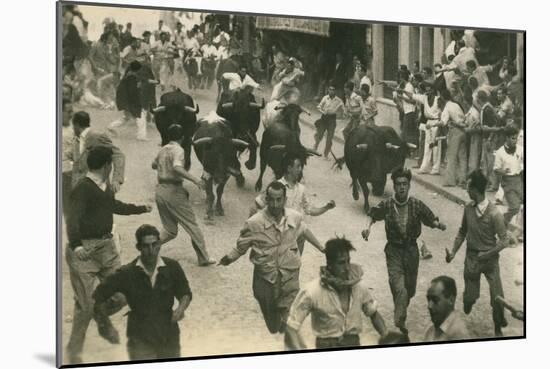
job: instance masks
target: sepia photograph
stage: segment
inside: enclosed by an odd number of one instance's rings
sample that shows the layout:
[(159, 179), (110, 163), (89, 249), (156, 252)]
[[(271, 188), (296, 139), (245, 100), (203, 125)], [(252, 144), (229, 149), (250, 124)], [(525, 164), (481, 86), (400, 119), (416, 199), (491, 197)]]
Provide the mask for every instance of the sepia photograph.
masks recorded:
[(57, 366), (196, 359), (244, 355), (349, 349), (442, 343), (525, 338), (524, 154), (525, 110), (525, 30), (479, 28), (474, 24), (434, 25), (360, 19), (341, 19), (223, 11), (57, 1), (57, 239)]

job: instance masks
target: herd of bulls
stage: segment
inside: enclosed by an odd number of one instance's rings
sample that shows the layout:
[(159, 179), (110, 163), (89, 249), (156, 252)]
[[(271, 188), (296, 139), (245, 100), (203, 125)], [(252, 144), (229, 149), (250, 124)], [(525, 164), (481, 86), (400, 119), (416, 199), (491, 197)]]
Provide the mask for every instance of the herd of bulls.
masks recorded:
[[(265, 102), (257, 103), (252, 94), (244, 90), (222, 93), (216, 110), (198, 119), (199, 106), (195, 104), (192, 97), (178, 89), (161, 95), (160, 104), (154, 111), (155, 122), (161, 137), (163, 145), (167, 144), (167, 130), (170, 125), (177, 124), (183, 128), (184, 136), (182, 144), (185, 156), (184, 165), (187, 171), (191, 166), (191, 146), (205, 171), (207, 202), (207, 217), (212, 220), (214, 215), (224, 215), (222, 203), (223, 190), (230, 176), (234, 176), (239, 187), (243, 187), (245, 179), (241, 171), (239, 156), (247, 149), (249, 154), (245, 166), (249, 171), (256, 168), (258, 147), (260, 159), (260, 172), (255, 187), (256, 191), (262, 190), (262, 178), (268, 165), (278, 179), (283, 176), (282, 160), (285, 154), (291, 152), (297, 155), (305, 162), (309, 156), (320, 154), (303, 146), (300, 140), (300, 114), (308, 112), (297, 104), (278, 105), (274, 108), (279, 113), (268, 122), (264, 120), (263, 124), (265, 128), (260, 143), (256, 140), (261, 118), (260, 110), (265, 107)], [(344, 162), (348, 168), (352, 179), (352, 193), (355, 200), (359, 199), (358, 186), (362, 189), (364, 196), (364, 208), (367, 212), (369, 208), (368, 198), (369, 194), (368, 183), (373, 185), (373, 193), (378, 196), (383, 194), (387, 176), (395, 167), (404, 165), (409, 149), (407, 145), (391, 127), (372, 127), (361, 125), (353, 131), (345, 145), (344, 158), (336, 162), (341, 166)]]

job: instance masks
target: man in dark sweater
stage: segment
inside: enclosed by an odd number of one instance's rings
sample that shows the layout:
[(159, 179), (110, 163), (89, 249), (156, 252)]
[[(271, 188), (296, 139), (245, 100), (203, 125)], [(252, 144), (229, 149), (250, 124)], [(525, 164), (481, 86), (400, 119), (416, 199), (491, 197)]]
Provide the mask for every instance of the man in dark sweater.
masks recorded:
[(466, 257), (464, 268), (464, 275), (465, 287), (463, 299), (465, 313), (469, 314), (480, 294), (480, 278), (483, 273), (489, 285), (492, 310), (496, 336), (502, 336), (502, 327), (507, 326), (503, 308), (496, 300), (496, 296), (504, 296), (500, 277), (499, 262), (499, 252), (507, 246), (507, 236), (504, 218), (495, 205), (486, 199), (485, 194), (488, 181), (480, 170), (475, 170), (468, 177), (467, 185), (469, 196), (473, 201), (465, 206), (462, 223), (455, 240), (452, 251), (447, 251), (447, 262), (451, 262), (465, 240), (467, 241)]
[[(136, 232), (136, 247), (140, 252), (140, 256), (118, 270), (99, 285), (93, 295), (95, 302), (94, 310), (98, 316), (107, 316), (107, 309), (105, 305), (109, 298), (118, 293), (122, 293), (127, 299), (130, 309), (128, 316), (127, 336), (128, 336), (127, 348), (130, 360), (147, 360), (180, 357), (180, 333), (178, 325), (191, 301), (192, 295), (187, 278), (179, 263), (175, 260), (159, 256), (161, 245), (159, 232), (154, 226), (145, 224), (139, 227)], [(178, 307), (172, 311), (175, 297), (178, 301)]]
[(397, 168), (392, 173), (395, 194), (392, 198), (382, 201), (375, 207), (371, 208), (367, 216), (366, 229), (362, 231), (363, 238), (368, 241), (371, 225), (377, 221), (384, 221), (387, 241), (385, 252), (389, 278), (389, 282), (394, 302), (394, 324), (405, 334), (409, 334), (406, 325), (407, 309), (411, 299), (415, 296), (419, 263), (419, 253), (417, 241), (421, 234), (422, 224), (431, 228), (437, 228), (443, 231), (447, 228), (423, 202), (409, 195), (411, 176), (410, 169)]
[[(96, 278), (103, 280), (121, 266), (120, 257), (115, 246), (111, 232), (113, 224), (113, 214), (126, 215), (146, 213), (152, 210), (150, 205), (139, 206), (123, 203), (115, 199), (112, 190), (106, 184), (112, 169), (112, 150), (104, 145), (91, 148), (87, 158), (88, 174), (77, 183), (70, 196), (70, 216), (68, 220), (68, 234), (69, 242), (66, 252), (66, 259), (69, 267), (71, 283), (73, 287), (75, 302), (73, 322), (71, 334), (67, 347), (68, 361), (73, 364), (81, 362), (81, 355), (86, 332), (92, 316), (93, 304), (92, 294)], [(119, 340), (118, 335), (108, 318), (96, 319), (99, 333), (110, 342), (116, 344)], [(125, 305), (125, 301), (122, 295), (118, 295), (110, 301), (110, 314), (114, 313)]]

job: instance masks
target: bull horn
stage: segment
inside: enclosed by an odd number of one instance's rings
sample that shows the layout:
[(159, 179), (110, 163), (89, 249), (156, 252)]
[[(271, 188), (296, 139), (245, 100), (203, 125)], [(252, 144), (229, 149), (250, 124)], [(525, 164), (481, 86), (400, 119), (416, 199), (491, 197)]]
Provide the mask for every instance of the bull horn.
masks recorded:
[(320, 158), (321, 154), (319, 154), (316, 150), (307, 148), (305, 149), (307, 154), (311, 156), (312, 155), (319, 156)]
[(417, 148), (417, 146), (411, 143), (407, 143), (407, 145), (410, 149), (414, 149), (413, 150)]
[(234, 107), (233, 106), (233, 102), (227, 102), (229, 103), (224, 103), (220, 106), (225, 109), (230, 108)]
[(204, 138), (200, 138), (192, 142), (194, 146), (199, 146), (204, 144), (208, 144), (212, 142), (213, 140), (213, 138), (211, 137), (202, 137)]
[(284, 150), (286, 147), (286, 145), (273, 145), (268, 149), (273, 150)]
[(198, 106), (198, 105), (194, 108), (189, 106), (185, 106), (184, 109), (188, 112), (197, 114), (199, 109)]
[(262, 104), (261, 104), (254, 102), (250, 102), (249, 105), (250, 107), (262, 109)]
[(391, 144), (392, 143), (386, 143), (386, 148), (389, 149), (399, 149), (399, 146)]
[(279, 110), (284, 109), (285, 105), (279, 105), (275, 107), (274, 110), (277, 110), (275, 111)]
[(356, 149), (362, 150), (366, 150), (368, 148), (368, 144), (358, 144), (354, 147), (356, 147)]
[(251, 141), (254, 145), (255, 146), (260, 146), (260, 145), (254, 136), (254, 135), (251, 134), (250, 131), (246, 131), (247, 135), (251, 140)]
[(231, 140), (233, 144), (233, 145), (242, 146), (248, 147), (249, 145), (246, 141), (239, 139), (233, 138)]
[(153, 113), (158, 113), (166, 111), (166, 107), (161, 105), (161, 106), (156, 107), (158, 108), (153, 109)]

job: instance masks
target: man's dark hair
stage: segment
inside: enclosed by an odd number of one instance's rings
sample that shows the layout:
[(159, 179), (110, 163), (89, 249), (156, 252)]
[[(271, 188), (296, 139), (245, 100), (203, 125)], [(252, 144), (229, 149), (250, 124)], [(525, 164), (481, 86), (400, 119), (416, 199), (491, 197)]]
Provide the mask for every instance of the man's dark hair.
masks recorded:
[(126, 25), (126, 27), (132, 27), (132, 23), (130, 22), (129, 21)]
[(276, 180), (276, 181), (271, 182), (267, 187), (266, 190), (266, 196), (268, 195), (269, 191), (269, 189), (273, 189), (275, 191), (283, 191), (283, 194), (286, 198), (286, 186), (282, 183)]
[(151, 35), (151, 32), (149, 31), (145, 31), (142, 33), (142, 37), (144, 37), (144, 38)]
[(107, 164), (112, 163), (112, 158), (113, 152), (111, 148), (104, 146), (96, 146), (91, 149), (88, 154), (87, 159), (87, 165), (90, 170), (97, 170), (101, 168)]
[(379, 345), (400, 344), (410, 343), (410, 339), (409, 339), (408, 335), (404, 334), (400, 332), (390, 331), (388, 334), (380, 338), (378, 342)]
[(457, 45), (459, 49), (460, 52), (460, 49), (466, 46), (465, 41), (462, 39), (461, 39), (457, 41)]
[(91, 127), (90, 126), (90, 117), (88, 113), (84, 111), (77, 111), (73, 116), (73, 120), (72, 118), (73, 125), (83, 128)]
[(479, 83), (476, 77), (470, 76), (468, 79), (468, 85), (474, 90), (478, 88), (479, 87)]
[(477, 65), (475, 61), (473, 60), (469, 60), (466, 62), (466, 66), (470, 69), (474, 69), (477, 68)]
[(509, 125), (504, 128), (504, 132), (503, 132), (506, 138), (512, 137), (513, 136), (517, 136), (519, 133), (518, 129), (515, 127), (511, 125)]
[(403, 167), (398, 167), (392, 171), (391, 178), (394, 183), (396, 182), (397, 178), (406, 178), (410, 183), (412, 176), (412, 174), (410, 170)]
[(417, 73), (413, 75), (415, 76), (414, 77), (415, 81), (419, 82), (423, 82), (424, 79), (422, 75), (423, 74)]
[(441, 63), (438, 63), (434, 64), (434, 69), (436, 67), (441, 68), (442, 68), (442, 67)]
[(432, 68), (428, 67), (424, 67), (422, 70), (428, 75), (429, 75), (429, 76), (433, 74), (433, 72)]
[(183, 133), (183, 128), (178, 124), (173, 124), (168, 127), (167, 134), (167, 138), (171, 141), (176, 141), (180, 140), (183, 136), (184, 132)]
[(477, 169), (473, 171), (468, 175), (468, 179), (470, 180), (470, 184), (469, 185), (483, 194), (485, 193), (487, 185), (487, 179), (480, 169)]
[(410, 73), (409, 71), (405, 69), (406, 70), (400, 69), (398, 73), (399, 78), (403, 80), (408, 81), (410, 77)]
[(282, 166), (284, 174), (287, 174), (288, 170), (288, 167), (294, 164), (295, 160), (299, 160), (303, 167), (304, 163), (303, 156), (295, 152), (288, 152), (283, 155), (282, 162)]
[(325, 245), (325, 255), (327, 264), (333, 263), (340, 254), (345, 252), (349, 253), (351, 251), (356, 249), (353, 246), (350, 241), (343, 237), (337, 237), (327, 241)]
[(448, 276), (443, 275), (435, 278), (431, 281), (432, 284), (436, 284), (440, 282), (443, 286), (444, 287), (443, 294), (446, 298), (452, 297), (456, 298), (457, 294), (457, 290), (456, 283), (454, 279)]
[(345, 83), (344, 87), (352, 91), (353, 91), (355, 86), (353, 82), (349, 81)]
[(142, 239), (146, 236), (151, 236), (149, 235), (155, 236), (160, 239), (160, 234), (158, 230), (155, 226), (147, 224), (143, 224), (136, 230), (135, 235), (136, 240), (137, 244), (140, 244)]
[(360, 87), (361, 91), (368, 95), (370, 94), (370, 88), (368, 84), (362, 84)]

